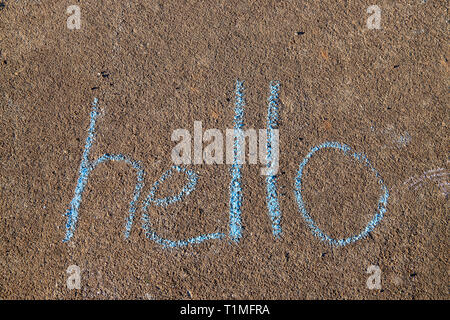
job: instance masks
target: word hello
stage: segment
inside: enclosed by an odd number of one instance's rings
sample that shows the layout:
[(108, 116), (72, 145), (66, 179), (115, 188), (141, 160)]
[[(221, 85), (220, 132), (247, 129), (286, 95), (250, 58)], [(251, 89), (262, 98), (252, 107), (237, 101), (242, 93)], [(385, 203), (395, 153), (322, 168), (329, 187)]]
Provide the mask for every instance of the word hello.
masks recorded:
[[(343, 246), (359, 240), (367, 236), (382, 219), (386, 210), (389, 193), (379, 173), (371, 164), (365, 155), (352, 151), (349, 146), (336, 142), (325, 142), (317, 146), (314, 146), (300, 163), (293, 187), (299, 211), (314, 235), (323, 241), (335, 246)], [(330, 237), (319, 228), (307, 211), (302, 195), (302, 178), (305, 167), (314, 154), (322, 149), (335, 150), (353, 158), (367, 167), (377, 180), (382, 190), (374, 216), (360, 233), (343, 239), (334, 239)], [(173, 240), (162, 238), (152, 230), (151, 221), (147, 213), (149, 205), (165, 207), (180, 201), (194, 191), (198, 180), (198, 175), (193, 171), (180, 166), (173, 166), (164, 173), (159, 180), (154, 183), (142, 205), (142, 227), (147, 238), (165, 247), (174, 248), (216, 239), (224, 239), (226, 235), (220, 232), (205, 234), (183, 240)], [(98, 165), (110, 161), (119, 161), (125, 163), (135, 170), (137, 180), (130, 204), (129, 212), (125, 226), (125, 237), (128, 237), (132, 227), (137, 203), (144, 185), (144, 170), (139, 162), (125, 155), (106, 153), (94, 160), (89, 159), (90, 152), (95, 136), (96, 120), (98, 116), (98, 100), (94, 99), (88, 132), (79, 170), (79, 176), (75, 189), (75, 194), (65, 215), (67, 217), (65, 242), (71, 239), (75, 231), (83, 193), (90, 174)], [(228, 239), (238, 243), (242, 235), (242, 202), (244, 194), (241, 175), (243, 146), (242, 139), (244, 124), (244, 111), (245, 103), (243, 82), (238, 80), (236, 84), (233, 126), (234, 134), (231, 140), (233, 145), (231, 157), (229, 193), (229, 224)], [(279, 100), (280, 83), (275, 81), (270, 84), (270, 94), (267, 112), (267, 129), (264, 136), (266, 139), (264, 151), (267, 171), (265, 179), (266, 185), (266, 203), (269, 218), (272, 224), (272, 232), (275, 238), (279, 237), (282, 232), (281, 220), (282, 214), (278, 197), (278, 181), (273, 169), (279, 166), (272, 163), (278, 162), (278, 131), (275, 130), (278, 124)], [(186, 174), (187, 182), (178, 194), (162, 198), (157, 198), (156, 194), (161, 185), (173, 174)], [(200, 162), (200, 154), (194, 155), (194, 162)]]

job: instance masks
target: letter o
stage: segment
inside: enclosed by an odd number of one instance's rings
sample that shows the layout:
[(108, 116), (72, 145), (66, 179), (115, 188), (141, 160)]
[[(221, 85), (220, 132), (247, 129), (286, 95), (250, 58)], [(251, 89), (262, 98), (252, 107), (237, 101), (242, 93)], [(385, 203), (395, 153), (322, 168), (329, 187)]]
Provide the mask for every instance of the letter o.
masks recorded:
[[(326, 142), (318, 146), (313, 147), (300, 164), (295, 181), (294, 188), (299, 209), (300, 212), (314, 235), (323, 241), (327, 241), (334, 246), (343, 246), (359, 240), (367, 236), (382, 219), (386, 210), (389, 192), (380, 175), (372, 165), (364, 154), (353, 152), (349, 146), (335, 142)], [(370, 168), (377, 178), (383, 192), (384, 192), (378, 202), (378, 207), (376, 212), (372, 219), (360, 233), (356, 235), (338, 240), (331, 238), (318, 227), (307, 211), (301, 194), (301, 180), (304, 168), (312, 156), (319, 150), (325, 148), (330, 148), (342, 151), (347, 155), (350, 155), (361, 163)]]

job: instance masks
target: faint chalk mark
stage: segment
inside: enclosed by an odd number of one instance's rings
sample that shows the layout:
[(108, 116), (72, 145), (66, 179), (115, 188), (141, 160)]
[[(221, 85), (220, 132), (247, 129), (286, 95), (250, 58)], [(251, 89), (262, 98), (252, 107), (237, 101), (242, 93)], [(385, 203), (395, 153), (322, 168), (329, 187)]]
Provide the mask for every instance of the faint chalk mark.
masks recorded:
[(413, 176), (407, 179), (403, 184), (408, 186), (408, 189), (418, 190), (424, 186), (424, 184), (432, 182), (436, 184), (439, 188), (442, 194), (447, 198), (449, 191), (449, 179), (450, 173), (446, 169), (442, 168), (433, 169), (425, 172), (420, 176)]
[(409, 133), (405, 131), (401, 133), (396, 130), (392, 124), (383, 129), (378, 129), (372, 125), (370, 129), (373, 133), (374, 131), (376, 135), (380, 137), (381, 136), (384, 143), (386, 143), (381, 148), (400, 148), (405, 147), (411, 142), (412, 138)]
[(411, 137), (408, 132), (405, 131), (404, 133), (398, 136), (397, 137), (395, 141), (396, 143), (399, 147), (403, 147), (407, 145), (411, 140)]

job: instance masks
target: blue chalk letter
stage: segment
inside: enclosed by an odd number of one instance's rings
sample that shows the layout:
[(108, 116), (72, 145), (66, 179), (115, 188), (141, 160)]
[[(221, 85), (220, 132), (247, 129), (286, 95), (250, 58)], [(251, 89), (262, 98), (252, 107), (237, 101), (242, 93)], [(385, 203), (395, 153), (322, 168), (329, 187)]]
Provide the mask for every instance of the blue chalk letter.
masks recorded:
[[(372, 165), (364, 154), (356, 153), (351, 150), (347, 145), (336, 142), (326, 142), (318, 146), (313, 147), (300, 164), (294, 187), (298, 205), (300, 212), (315, 236), (324, 241), (328, 242), (334, 246), (343, 246), (359, 240), (367, 236), (382, 219), (386, 210), (389, 193), (380, 175)], [(379, 199), (377, 211), (370, 222), (367, 225), (359, 234), (346, 238), (337, 240), (330, 237), (323, 232), (315, 223), (307, 211), (301, 194), (302, 182), (302, 177), (304, 168), (314, 153), (323, 148), (329, 148), (339, 150), (344, 152), (344, 154), (351, 156), (368, 167), (378, 180), (378, 182), (383, 192)]]
[(235, 97), (236, 101), (235, 100), (234, 133), (233, 163), (231, 167), (230, 196), (229, 207), (230, 217), (229, 226), (230, 224), (229, 236), (233, 241), (238, 242), (241, 237), (241, 228), (242, 230), (241, 219), (242, 191), (241, 184), (241, 171), (242, 165), (238, 159), (241, 159), (243, 150), (241, 150), (242, 144), (240, 143), (243, 139), (239, 137), (242, 133), (245, 101), (244, 100), (244, 89), (242, 81), (237, 80), (236, 85)]
[[(282, 229), (280, 224), (282, 215), (278, 198), (276, 171), (278, 170), (279, 160), (279, 144), (278, 133), (275, 128), (278, 126), (279, 93), (280, 85), (278, 81), (271, 82), (270, 88), (271, 94), (269, 98), (267, 121), (267, 128), (266, 157), (267, 167), (265, 170), (261, 170), (263, 174), (267, 174), (266, 183), (267, 196), (266, 197), (268, 212), (272, 222), (272, 231), (275, 238), (278, 238), (281, 233)], [(261, 144), (259, 148), (263, 148)]]
[(67, 216), (66, 229), (66, 235), (63, 242), (66, 242), (70, 240), (75, 230), (78, 217), (78, 212), (82, 199), (83, 192), (88, 180), (89, 174), (101, 163), (108, 161), (123, 161), (134, 168), (137, 172), (137, 181), (132, 199), (130, 202), (129, 214), (127, 218), (125, 232), (125, 237), (128, 237), (132, 226), (135, 210), (136, 212), (136, 203), (140, 195), (140, 192), (143, 186), (143, 178), (144, 172), (139, 163), (131, 159), (124, 155), (118, 154), (105, 154), (93, 161), (89, 161), (89, 155), (95, 135), (95, 129), (96, 119), (98, 115), (98, 99), (95, 97), (90, 117), (90, 123), (80, 166), (79, 171), (79, 176), (75, 190), (75, 194), (70, 204), (70, 209), (64, 214)]
[[(170, 247), (172, 248), (186, 246), (190, 244), (195, 244), (200, 243), (206, 240), (217, 239), (224, 237), (224, 233), (214, 233), (203, 235), (185, 240), (180, 240), (174, 241), (167, 239), (161, 237), (151, 230), (150, 221), (147, 211), (148, 206), (152, 203), (157, 206), (167, 206), (181, 200), (195, 189), (198, 177), (196, 173), (190, 170), (178, 166), (174, 166), (164, 173), (159, 180), (155, 182), (144, 204), (143, 209), (144, 213), (142, 218), (143, 222), (142, 226), (145, 231), (146, 237), (165, 247)], [(174, 196), (170, 196), (159, 199), (155, 198), (155, 194), (162, 183), (173, 174), (173, 171), (184, 173), (188, 176), (188, 183), (183, 188), (180, 193)]]

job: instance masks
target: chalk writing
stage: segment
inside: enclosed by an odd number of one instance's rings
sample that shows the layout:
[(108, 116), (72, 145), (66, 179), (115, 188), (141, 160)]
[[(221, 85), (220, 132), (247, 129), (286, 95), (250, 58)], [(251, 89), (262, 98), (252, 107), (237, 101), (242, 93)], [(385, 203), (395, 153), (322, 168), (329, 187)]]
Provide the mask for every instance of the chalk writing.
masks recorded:
[[(274, 145), (272, 135), (275, 128), (278, 124), (278, 116), (279, 92), (280, 86), (279, 82), (272, 82), (270, 89), (271, 93), (269, 100), (267, 119), (267, 168), (271, 167), (271, 162), (274, 160), (272, 147), (279, 147), (278, 141), (276, 141)], [(282, 230), (280, 224), (281, 216), (281, 212), (279, 204), (277, 189), (277, 178), (274, 174), (266, 176), (267, 198), (266, 196), (267, 205), (272, 224), (272, 232), (275, 237), (279, 237)], [(276, 158), (278, 155), (278, 149), (275, 153)]]
[(236, 84), (235, 99), (234, 134), (235, 132), (234, 141), (233, 163), (231, 167), (230, 197), (229, 206), (230, 204), (230, 238), (235, 241), (238, 241), (241, 236), (241, 208), (242, 202), (241, 173), (242, 164), (237, 161), (241, 158), (242, 149), (241, 151), (241, 144), (239, 143), (240, 135), (242, 135), (245, 102), (243, 89), (243, 82), (237, 80)]
[[(200, 243), (206, 240), (223, 238), (225, 234), (219, 233), (213, 233), (183, 240), (174, 241), (162, 238), (150, 229), (150, 221), (147, 212), (148, 206), (152, 203), (158, 206), (167, 206), (181, 200), (185, 196), (191, 193), (195, 188), (198, 178), (197, 174), (194, 172), (178, 166), (174, 166), (164, 173), (159, 180), (155, 182), (144, 204), (143, 209), (144, 214), (142, 218), (143, 222), (142, 226), (145, 231), (146, 237), (166, 247), (170, 247), (172, 248), (185, 246), (189, 244)], [(186, 173), (189, 181), (187, 185), (183, 187), (183, 188), (179, 194), (175, 196), (171, 196), (160, 199), (155, 199), (155, 193), (163, 182), (173, 174), (174, 170), (178, 172)]]
[[(324, 241), (326, 241), (335, 246), (343, 246), (364, 238), (369, 234), (382, 219), (386, 210), (389, 193), (388, 189), (385, 185), (380, 175), (371, 164), (365, 155), (363, 154), (353, 152), (349, 146), (335, 142), (326, 142), (318, 146), (313, 147), (300, 164), (294, 186), (297, 202), (300, 212), (315, 236)], [(379, 199), (377, 212), (362, 232), (357, 235), (338, 240), (332, 238), (325, 234), (315, 223), (307, 211), (303, 200), (301, 188), (302, 188), (302, 177), (304, 168), (312, 156), (318, 151), (324, 148), (329, 148), (343, 151), (345, 155), (350, 155), (354, 158), (368, 167), (375, 175), (378, 178), (378, 182), (381, 186), (383, 193)]]
[(409, 189), (414, 188), (412, 189), (417, 190), (423, 186), (423, 183), (427, 181), (434, 182), (437, 184), (442, 194), (446, 197), (448, 196), (449, 185), (448, 178), (450, 174), (443, 168), (438, 168), (424, 172), (421, 176), (417, 177), (418, 176), (411, 177), (404, 182), (404, 185), (407, 185)]
[[(336, 142), (326, 142), (318, 146), (313, 147), (300, 164), (294, 184), (294, 190), (300, 212), (314, 234), (321, 240), (336, 246), (343, 246), (361, 239), (368, 235), (382, 219), (386, 209), (389, 192), (380, 175), (375, 169), (364, 154), (353, 152), (347, 145)], [(367, 166), (376, 177), (383, 193), (379, 199), (377, 211), (373, 218), (359, 234), (344, 239), (336, 240), (330, 237), (320, 230), (308, 213), (301, 194), (303, 170), (313, 154), (324, 148), (335, 149), (341, 151)], [(163, 246), (172, 248), (201, 243), (208, 240), (225, 238), (225, 234), (218, 232), (201, 235), (183, 240), (171, 240), (163, 238), (152, 230), (148, 209), (151, 205), (166, 207), (182, 200), (195, 190), (198, 176), (194, 171), (178, 166), (173, 166), (162, 175), (153, 185), (143, 204), (142, 227), (147, 238)], [(79, 175), (76, 186), (74, 196), (70, 203), (70, 208), (64, 213), (67, 218), (64, 243), (71, 239), (76, 228), (78, 213), (82, 200), (82, 196), (90, 174), (99, 164), (109, 161), (123, 161), (136, 171), (137, 180), (134, 190), (125, 226), (125, 238), (128, 238), (131, 231), (136, 210), (136, 205), (143, 187), (144, 170), (139, 162), (121, 154), (104, 154), (92, 162), (88, 159), (95, 137), (95, 128), (98, 115), (98, 99), (95, 97), (92, 107), (88, 132), (79, 170)], [(243, 151), (241, 145), (244, 123), (244, 111), (245, 103), (243, 82), (237, 79), (235, 91), (233, 160), (230, 171), (231, 177), (229, 192), (229, 237), (233, 242), (238, 242), (242, 236), (242, 224), (241, 220), (243, 193), (241, 183), (242, 178), (241, 173), (242, 164), (240, 160)], [(280, 83), (275, 81), (271, 83), (267, 117), (267, 133), (265, 146), (267, 150), (265, 170), (270, 169), (269, 173), (266, 178), (267, 203), (268, 213), (272, 223), (272, 232), (276, 239), (282, 232), (280, 222), (282, 215), (278, 199), (276, 175), (272, 164), (276, 161), (278, 170), (278, 132), (275, 128), (278, 124), (278, 112)], [(168, 179), (174, 174), (186, 174), (187, 182), (178, 194), (160, 198), (155, 195), (163, 183), (169, 183)]]
[(95, 130), (96, 120), (98, 116), (98, 107), (97, 109), (98, 100), (96, 97), (92, 103), (93, 107), (90, 116), (90, 123), (80, 166), (79, 171), (79, 176), (75, 190), (75, 194), (70, 204), (70, 208), (65, 214), (67, 217), (65, 242), (70, 240), (76, 227), (78, 216), (78, 212), (82, 199), (82, 195), (90, 174), (99, 164), (108, 161), (123, 161), (134, 168), (137, 172), (137, 182), (132, 199), (130, 203), (129, 214), (126, 223), (125, 237), (128, 237), (130, 231), (132, 226), (134, 215), (136, 211), (136, 203), (140, 195), (141, 190), (143, 186), (143, 177), (144, 171), (138, 162), (120, 154), (105, 154), (94, 161), (89, 161), (89, 156), (95, 136)]

